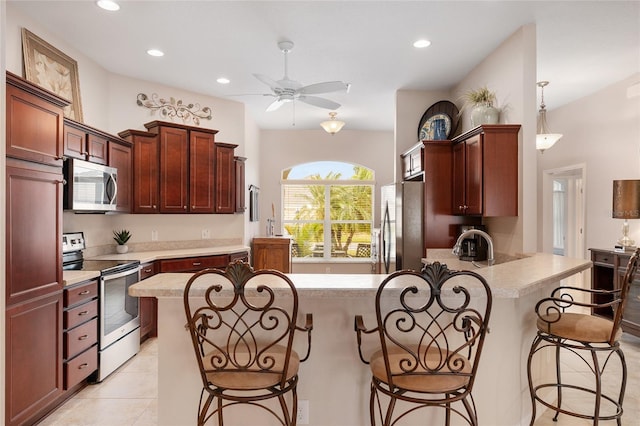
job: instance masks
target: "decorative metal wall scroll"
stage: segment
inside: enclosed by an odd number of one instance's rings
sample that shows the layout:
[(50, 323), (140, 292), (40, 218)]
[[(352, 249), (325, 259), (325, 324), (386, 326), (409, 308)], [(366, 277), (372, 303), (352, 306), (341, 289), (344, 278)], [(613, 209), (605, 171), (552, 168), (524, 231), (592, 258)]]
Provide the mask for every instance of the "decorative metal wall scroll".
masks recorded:
[(153, 116), (157, 111), (163, 119), (169, 119), (173, 121), (175, 119), (181, 119), (184, 124), (193, 121), (194, 124), (199, 125), (201, 119), (212, 120), (212, 111), (210, 107), (206, 107), (201, 108), (200, 104), (195, 103), (184, 104), (182, 100), (176, 100), (173, 96), (168, 99), (161, 98), (155, 93), (151, 94), (151, 98), (142, 92), (137, 95), (137, 105), (149, 109)]

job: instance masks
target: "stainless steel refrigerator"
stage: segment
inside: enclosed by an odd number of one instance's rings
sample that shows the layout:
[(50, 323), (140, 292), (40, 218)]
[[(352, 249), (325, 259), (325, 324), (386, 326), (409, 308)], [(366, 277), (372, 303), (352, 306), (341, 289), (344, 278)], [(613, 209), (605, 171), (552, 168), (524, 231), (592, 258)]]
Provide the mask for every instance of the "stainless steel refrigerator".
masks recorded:
[(406, 269), (420, 270), (422, 266), (421, 260), (424, 256), (423, 230), (424, 224), (424, 183), (419, 181), (408, 181), (382, 186), (381, 191), (381, 216), (382, 220), (381, 229), (381, 261), (383, 265), (382, 271), (389, 273), (397, 270)]

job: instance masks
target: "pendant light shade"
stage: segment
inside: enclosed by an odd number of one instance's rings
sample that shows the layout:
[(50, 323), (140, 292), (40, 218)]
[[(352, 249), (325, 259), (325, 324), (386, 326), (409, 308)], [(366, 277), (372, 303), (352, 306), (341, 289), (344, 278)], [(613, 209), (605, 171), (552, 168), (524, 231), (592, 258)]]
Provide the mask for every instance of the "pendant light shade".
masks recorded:
[(330, 119), (320, 123), (321, 127), (328, 133), (332, 135), (340, 131), (345, 124), (346, 123), (342, 121), (336, 120), (336, 112), (329, 112)]
[(549, 81), (541, 81), (536, 84), (541, 88), (541, 103), (539, 111), (536, 138), (536, 148), (542, 152), (547, 149), (551, 148), (563, 135), (558, 133), (553, 133), (549, 131), (546, 119), (546, 106), (544, 102), (544, 87), (548, 85)]

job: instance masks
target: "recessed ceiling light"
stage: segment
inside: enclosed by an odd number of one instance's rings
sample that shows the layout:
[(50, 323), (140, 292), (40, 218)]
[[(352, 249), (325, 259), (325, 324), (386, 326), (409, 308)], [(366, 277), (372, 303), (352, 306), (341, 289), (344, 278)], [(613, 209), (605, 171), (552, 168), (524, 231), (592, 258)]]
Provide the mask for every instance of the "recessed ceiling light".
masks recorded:
[(431, 45), (431, 43), (430, 41), (425, 39), (421, 39), (414, 42), (413, 45), (416, 48), (423, 48), (427, 47)]
[(229, 84), (230, 82), (230, 80), (224, 77), (221, 77), (216, 80), (219, 84)]
[(99, 7), (105, 10), (110, 11), (116, 11), (120, 9), (120, 7), (115, 1), (109, 0), (100, 0), (95, 3), (99, 6)]
[(161, 51), (157, 49), (149, 49), (148, 51), (147, 49), (147, 54), (151, 55), (149, 56), (159, 57), (164, 56), (164, 52)]

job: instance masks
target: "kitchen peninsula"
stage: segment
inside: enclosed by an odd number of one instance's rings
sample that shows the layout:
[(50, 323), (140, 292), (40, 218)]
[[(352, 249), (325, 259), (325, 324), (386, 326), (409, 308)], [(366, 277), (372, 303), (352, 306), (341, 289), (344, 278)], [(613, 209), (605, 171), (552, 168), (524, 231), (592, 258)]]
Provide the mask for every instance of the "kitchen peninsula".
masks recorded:
[[(360, 426), (368, 423), (368, 414), (370, 369), (359, 360), (353, 327), (354, 315), (363, 314), (368, 325), (374, 321), (374, 298), (377, 287), (387, 275), (353, 274), (334, 275), (318, 274), (288, 274), (298, 289), (300, 300), (300, 314), (314, 313), (311, 354), (309, 360), (301, 364), (298, 400), (309, 400), (309, 425)], [(535, 332), (534, 305), (563, 279), (591, 268), (591, 261), (538, 253), (517, 260), (476, 269), (492, 287), (493, 305), (488, 333), (473, 394), (481, 424), (504, 426), (528, 424), (531, 410), (526, 375), (526, 357)], [(201, 383), (188, 331), (184, 328), (185, 318), (182, 296), (184, 287), (191, 273), (167, 273), (154, 276), (131, 287), (130, 294), (141, 297), (156, 297), (158, 301), (158, 366), (159, 370), (158, 421), (160, 425), (181, 425), (195, 422)], [(230, 424), (274, 424), (259, 410), (231, 409), (226, 417)], [(540, 364), (533, 373), (539, 375), (551, 374)], [(363, 343), (374, 348), (375, 337)], [(458, 267), (457, 259), (451, 259), (451, 268)], [(429, 415), (439, 416), (438, 410), (430, 410)], [(466, 270), (476, 268), (468, 262)], [(299, 342), (298, 349), (302, 349), (305, 342)]]

